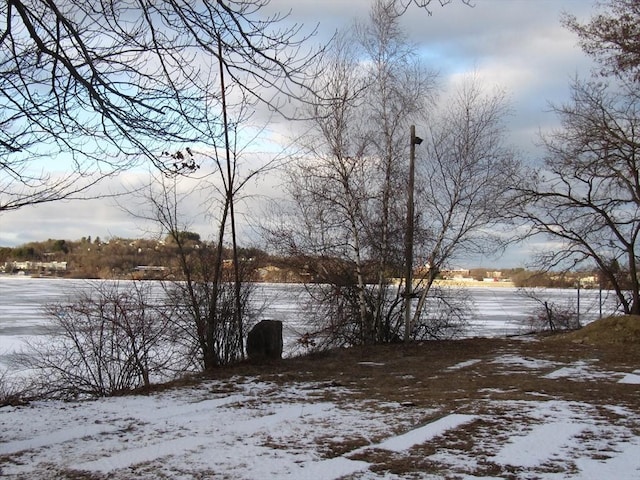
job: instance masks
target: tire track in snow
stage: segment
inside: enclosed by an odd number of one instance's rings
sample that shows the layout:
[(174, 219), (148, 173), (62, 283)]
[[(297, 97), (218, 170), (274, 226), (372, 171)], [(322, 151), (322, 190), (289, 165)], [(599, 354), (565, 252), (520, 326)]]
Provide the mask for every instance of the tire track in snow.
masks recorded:
[(343, 456), (320, 461), (302, 464), (287, 476), (281, 478), (286, 479), (292, 479), (333, 480), (368, 469), (372, 465), (364, 461), (351, 460), (347, 457), (373, 449), (381, 449), (396, 452), (401, 452), (407, 450), (416, 445), (423, 444), (444, 433), (476, 420), (478, 415), (451, 414), (435, 421), (409, 431), (403, 434), (388, 438), (380, 443), (364, 446), (347, 453)]
[(48, 433), (45, 435), (38, 436), (23, 440), (11, 441), (13, 442), (0, 443), (0, 455), (12, 454), (17, 452), (37, 449), (66, 442), (79, 440), (83, 438), (104, 434), (109, 434), (121, 430), (120, 427), (101, 424), (90, 424), (80, 427), (76, 426), (72, 428)]
[(585, 430), (589, 426), (578, 422), (563, 421), (537, 425), (525, 435), (518, 437), (513, 437), (492, 459), (499, 464), (532, 468), (538, 466), (550, 460), (561, 458), (562, 448), (572, 444), (572, 439)]
[(174, 414), (183, 417), (193, 416), (193, 430), (183, 431), (181, 437), (146, 444), (142, 446), (130, 448), (117, 452), (108, 454), (98, 459), (73, 465), (69, 468), (76, 470), (106, 473), (146, 462), (151, 462), (166, 456), (184, 455), (188, 452), (193, 452), (210, 447), (216, 442), (216, 438), (228, 438), (228, 434), (238, 435), (248, 438), (256, 436), (262, 429), (275, 428), (280, 424), (287, 421), (304, 417), (312, 418), (328, 411), (334, 406), (329, 403), (307, 405), (303, 408), (293, 408), (289, 405), (281, 405), (272, 413), (242, 421), (233, 421), (227, 424), (216, 423), (214, 430), (201, 414), (203, 408), (195, 408), (199, 405), (186, 405), (184, 411), (176, 411), (174, 406)]
[[(135, 411), (126, 410), (126, 418), (103, 418), (100, 423), (80, 425), (75, 421), (71, 421), (71, 427), (60, 430), (49, 432), (26, 439), (3, 443), (0, 443), (0, 455), (12, 454), (18, 452), (38, 449), (67, 442), (76, 441), (81, 439), (119, 432), (129, 424), (134, 423), (139, 425), (145, 422), (156, 422), (167, 419), (173, 419), (180, 416), (194, 416), (194, 420), (198, 418), (197, 414), (240, 401), (247, 398), (241, 395), (234, 395), (227, 397), (184, 404), (177, 412), (175, 406)], [(115, 425), (121, 421), (127, 422), (122, 425)], [(110, 414), (115, 416), (117, 412), (113, 411)]]
[(450, 430), (457, 428), (478, 418), (479, 417), (475, 415), (455, 414), (451, 414), (435, 421), (410, 431), (398, 436), (392, 437), (376, 445), (373, 445), (367, 448), (377, 448), (396, 452), (400, 452), (408, 449), (415, 445), (422, 444)]

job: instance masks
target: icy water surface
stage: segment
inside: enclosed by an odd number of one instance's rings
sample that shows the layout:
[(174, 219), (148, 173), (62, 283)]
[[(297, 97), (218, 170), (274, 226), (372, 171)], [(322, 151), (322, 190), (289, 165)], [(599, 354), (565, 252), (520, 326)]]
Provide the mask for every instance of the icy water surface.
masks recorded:
[[(46, 334), (47, 320), (42, 309), (46, 304), (67, 299), (80, 289), (91, 287), (92, 281), (49, 278), (33, 278), (14, 276), (0, 277), (0, 367), (5, 363), (8, 355), (20, 349), (26, 341)], [(467, 336), (501, 336), (522, 333), (527, 320), (538, 305), (534, 300), (522, 296), (516, 288), (500, 287), (477, 287), (468, 289), (474, 304), (474, 309)], [(307, 325), (305, 308), (306, 292), (304, 286), (291, 284), (257, 284), (253, 297), (256, 319), (273, 319), (282, 320), (284, 324), (285, 351), (295, 348), (295, 340)], [(581, 290), (580, 310), (583, 323), (599, 317), (599, 291)], [(545, 298), (564, 304), (577, 304), (577, 290), (550, 290), (545, 292)], [(613, 306), (612, 300), (604, 298), (603, 314), (611, 313)]]

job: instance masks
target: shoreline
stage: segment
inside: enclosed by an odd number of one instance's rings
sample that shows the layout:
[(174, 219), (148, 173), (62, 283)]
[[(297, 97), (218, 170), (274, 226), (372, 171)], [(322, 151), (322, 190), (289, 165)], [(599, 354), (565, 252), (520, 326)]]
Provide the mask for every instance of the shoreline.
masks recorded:
[[(106, 281), (127, 281), (131, 280), (148, 281), (160, 281), (164, 279), (150, 278), (126, 278), (122, 277), (114, 278), (76, 277), (73, 276), (14, 274), (0, 273), (0, 279), (4, 278), (17, 279), (31, 279), (36, 280), (40, 279), (73, 280)], [(437, 279), (433, 282), (435, 286), (446, 286), (484, 288), (491, 288), (495, 287), (504, 288), (517, 288), (515, 284), (511, 281), (484, 281), (472, 280), (450, 279)], [(252, 280), (245, 283), (266, 284), (295, 284), (304, 285), (304, 282), (281, 282)], [(393, 278), (389, 280), (391, 285), (398, 285), (404, 281), (398, 278)], [(414, 286), (419, 287), (421, 283), (421, 279), (414, 279)]]

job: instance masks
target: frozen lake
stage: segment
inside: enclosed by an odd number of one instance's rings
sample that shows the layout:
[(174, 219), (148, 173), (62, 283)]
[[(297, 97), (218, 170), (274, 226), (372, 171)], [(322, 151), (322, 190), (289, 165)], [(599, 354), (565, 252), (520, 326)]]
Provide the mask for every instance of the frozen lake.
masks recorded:
[[(63, 301), (79, 289), (90, 287), (92, 281), (48, 278), (33, 278), (14, 276), (0, 277), (0, 369), (6, 364), (7, 356), (21, 349), (25, 341), (46, 334), (47, 319), (43, 313), (43, 306), (54, 301)], [(525, 332), (524, 324), (538, 305), (534, 300), (522, 296), (516, 288), (494, 287), (470, 287), (468, 290), (473, 300), (474, 308), (466, 336), (503, 336)], [(293, 284), (257, 284), (253, 300), (259, 311), (256, 321), (262, 319), (275, 319), (284, 321), (285, 351), (291, 353), (299, 332), (306, 330), (304, 307), (306, 292), (304, 286)], [(600, 298), (598, 290), (580, 290), (580, 313), (582, 324), (598, 318)], [(545, 299), (564, 305), (568, 302), (577, 305), (577, 290), (554, 289), (544, 291)], [(615, 306), (613, 300), (603, 292), (603, 315), (611, 314)]]

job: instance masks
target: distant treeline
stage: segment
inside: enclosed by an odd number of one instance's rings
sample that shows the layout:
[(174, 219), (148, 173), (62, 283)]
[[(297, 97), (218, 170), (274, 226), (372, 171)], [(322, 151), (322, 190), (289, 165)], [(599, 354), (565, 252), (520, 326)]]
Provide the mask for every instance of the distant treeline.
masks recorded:
[[(135, 239), (111, 238), (103, 242), (98, 236), (93, 239), (89, 236), (76, 241), (49, 239), (45, 241), (27, 243), (16, 247), (0, 247), (0, 268), (6, 273), (18, 273), (22, 271), (29, 274), (54, 275), (76, 278), (174, 278), (177, 271), (177, 245), (170, 239)], [(257, 281), (288, 282), (314, 281), (316, 271), (320, 269), (326, 272), (328, 267), (338, 276), (345, 276), (344, 282), (350, 281), (344, 272), (348, 270), (337, 259), (289, 257), (270, 254), (259, 248), (240, 248), (239, 255), (241, 260), (253, 273), (247, 277)], [(516, 287), (531, 287), (540, 286), (562, 288), (576, 287), (579, 278), (582, 288), (599, 287), (598, 276), (589, 272), (577, 272), (565, 273), (532, 271), (524, 268), (498, 269), (503, 280), (510, 279)], [(182, 240), (194, 254), (213, 248), (209, 243), (202, 241), (197, 233), (184, 232)], [(475, 268), (469, 270), (469, 277), (481, 281), (497, 269)], [(66, 262), (66, 270), (49, 271), (43, 266), (54, 262)], [(223, 250), (223, 258), (230, 262), (232, 257), (231, 251)], [(32, 271), (24, 270), (25, 261), (35, 266)], [(401, 276), (402, 266), (398, 266), (397, 276)]]
[[(30, 262), (42, 264), (53, 262), (67, 262), (66, 270), (57, 272), (57, 275), (79, 278), (130, 278), (135, 275), (158, 276), (164, 271), (172, 271), (177, 261), (177, 245), (169, 239), (137, 239), (111, 238), (104, 241), (97, 237), (93, 239), (89, 236), (76, 241), (49, 239), (45, 241), (27, 243), (14, 248), (0, 247), (0, 266), (4, 266), (5, 273), (17, 273), (9, 271), (14, 263)], [(186, 248), (194, 251), (205, 250), (211, 247), (206, 242), (202, 242), (198, 234), (185, 232), (183, 238)], [(244, 258), (262, 258), (267, 254), (257, 249), (241, 249), (240, 255)], [(223, 252), (223, 258), (231, 258), (231, 252)], [(144, 267), (165, 267), (163, 268), (146, 268)]]

